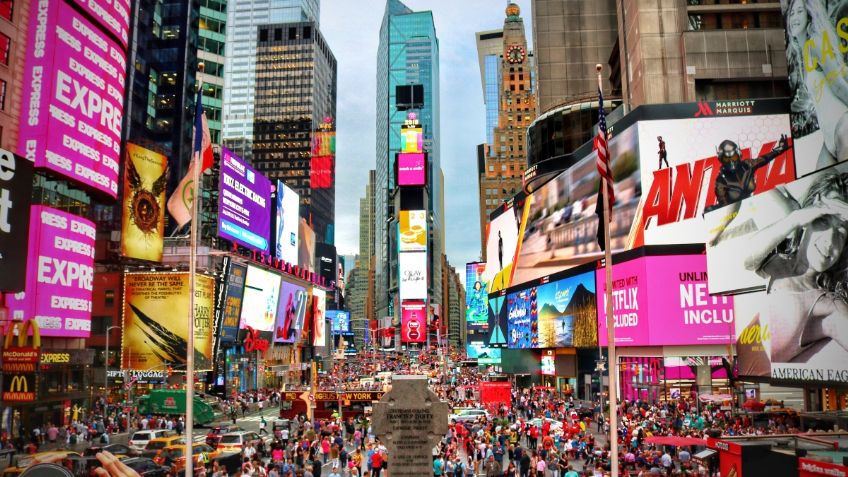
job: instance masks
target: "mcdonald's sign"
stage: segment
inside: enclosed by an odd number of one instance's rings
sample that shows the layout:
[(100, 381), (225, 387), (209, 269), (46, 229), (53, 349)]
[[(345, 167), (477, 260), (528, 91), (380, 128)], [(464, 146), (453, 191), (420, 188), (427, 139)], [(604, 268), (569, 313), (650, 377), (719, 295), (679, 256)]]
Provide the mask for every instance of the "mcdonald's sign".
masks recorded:
[(2, 395), (2, 400), (6, 402), (30, 402), (35, 401), (36, 397), (35, 374), (15, 374), (13, 375), (5, 375), (4, 379)]
[[(32, 319), (24, 322), (20, 321), (13, 321), (6, 331), (2, 351), (2, 373), (31, 373), (35, 372), (39, 359), (39, 354), (41, 346), (40, 333), (36, 320)], [(27, 346), (28, 336), (31, 330), (32, 336), (32, 346)]]

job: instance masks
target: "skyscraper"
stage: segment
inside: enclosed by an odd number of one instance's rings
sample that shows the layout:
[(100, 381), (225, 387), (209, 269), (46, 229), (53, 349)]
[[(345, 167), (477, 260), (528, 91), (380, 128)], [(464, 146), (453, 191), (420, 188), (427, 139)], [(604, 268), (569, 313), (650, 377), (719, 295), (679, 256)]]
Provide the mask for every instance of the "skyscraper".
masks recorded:
[(337, 64), (334, 56), (315, 22), (304, 22), (263, 25), (259, 27), (256, 54), (256, 80), (253, 127), (253, 165), (268, 178), (282, 180), (300, 196), (301, 216), (311, 221), (319, 242), (333, 243), (333, 225), (335, 221), (335, 187), (332, 158), (321, 163), (321, 181), (316, 180), (317, 162), (313, 156), (313, 142), (320, 127), (326, 134), (334, 134), (324, 120), (335, 118), (337, 90)]
[(440, 165), (439, 128), (439, 44), (431, 11), (415, 12), (398, 0), (388, 0), (381, 25), (377, 59), (376, 134), (375, 244), (376, 258), (376, 317), (399, 316), (395, 303), (398, 278), (397, 226), (399, 209), (396, 203), (401, 195), (396, 193), (395, 156), (401, 149), (401, 127), (407, 117), (406, 111), (397, 111), (396, 87), (400, 85), (419, 84), (423, 86), (424, 94), (423, 107), (416, 111), (423, 131), (423, 147), (428, 156), (426, 195), (427, 224), (429, 229), (427, 259), (429, 271), (428, 293), (431, 303), (441, 303), (441, 255), (444, 251), (443, 178)]
[(476, 41), (484, 102), (486, 110), (486, 144), (491, 145), (493, 141), (494, 128), (498, 125), (499, 92), (501, 83), (501, 57), (503, 46), (503, 29), (475, 33)]
[(224, 122), (222, 134), (224, 145), (249, 161), (252, 156), (252, 149), (257, 32), (257, 27), (264, 24), (312, 21), (318, 24), (320, 11), (319, 0), (230, 0), (227, 14), (226, 49), (226, 65), (224, 77), (223, 112)]
[[(489, 214), (496, 208), (522, 190), (523, 173), (527, 166), (525, 130), (536, 115), (536, 103), (531, 62), (519, 6), (511, 2), (506, 9), (498, 61), (489, 55), (483, 67), (490, 68), (498, 67), (499, 83), (497, 98), (486, 96), (487, 124), (489, 123), (489, 102), (495, 98), (498, 110), (497, 123), (492, 132), (492, 140), (488, 156), (478, 163), (479, 183), (479, 204), (481, 215), (480, 225), (481, 237), (485, 236)], [(484, 78), (488, 89), (492, 72), (487, 70)]]

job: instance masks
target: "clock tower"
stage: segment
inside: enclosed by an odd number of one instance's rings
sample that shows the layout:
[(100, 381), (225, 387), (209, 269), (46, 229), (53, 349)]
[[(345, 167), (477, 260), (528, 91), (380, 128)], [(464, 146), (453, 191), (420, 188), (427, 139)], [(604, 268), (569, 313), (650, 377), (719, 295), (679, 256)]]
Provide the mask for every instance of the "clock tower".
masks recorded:
[(485, 231), (487, 227), (489, 214), (504, 202), (510, 199), (523, 189), (523, 174), (527, 166), (527, 156), (526, 129), (536, 117), (536, 101), (533, 80), (532, 54), (528, 51), (524, 25), (518, 5), (511, 3), (506, 8), (503, 29), (503, 44), (500, 56), (500, 73), (498, 107), (498, 124), (494, 129), (492, 143), (485, 160), (485, 169), (481, 172), (480, 188), (481, 234), (485, 242)]

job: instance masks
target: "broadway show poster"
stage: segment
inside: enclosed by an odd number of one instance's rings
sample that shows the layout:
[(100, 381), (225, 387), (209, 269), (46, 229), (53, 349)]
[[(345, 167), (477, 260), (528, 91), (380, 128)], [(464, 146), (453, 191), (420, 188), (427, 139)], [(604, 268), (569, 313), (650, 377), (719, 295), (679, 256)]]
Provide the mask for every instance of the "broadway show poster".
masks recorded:
[(707, 248), (711, 292), (715, 288), (728, 294), (762, 289), (759, 293), (735, 296), (740, 369), (742, 375), (769, 376), (774, 380), (848, 383), (848, 294), (846, 288), (848, 229), (848, 164), (841, 164), (813, 174), (763, 195), (754, 197), (743, 203), (737, 215), (729, 215), (723, 210), (716, 212), (725, 224), (715, 244)]
[(313, 288), (312, 296), (313, 340), (313, 346), (318, 347), (328, 347), (328, 342), (326, 334), (327, 329), (326, 324), (326, 292), (317, 288)]
[(507, 294), (508, 326), (508, 348), (513, 349), (525, 349), (538, 348), (539, 341), (538, 324), (538, 308), (537, 287), (530, 287), (529, 289)]
[(787, 64), (792, 97), (791, 112), (792, 135), (795, 139), (798, 177), (848, 159), (848, 71), (846, 67), (845, 40), (848, 17), (848, 0), (780, 0), (785, 25)]
[[(127, 273), (124, 277), (123, 337), (121, 369), (148, 370), (153, 368), (171, 366), (178, 372), (184, 372), (187, 353), (190, 282), (188, 273)], [(195, 370), (208, 372), (212, 367), (214, 294), (216, 281), (211, 277), (196, 274), (194, 333), (195, 348), (194, 353)]]
[(161, 263), (163, 252), (165, 195), (168, 178), (168, 157), (128, 142), (126, 149), (126, 165), (124, 169), (122, 226), (121, 233), (121, 253), (123, 257)]
[(488, 226), (488, 230), (486, 246), (486, 256), (487, 260), (484, 271), (483, 277), (489, 284), (489, 294), (508, 288), (512, 284), (513, 264), (517, 251), (518, 242), (521, 235), (520, 225), (522, 221), (524, 207), (521, 205), (516, 207), (508, 206), (496, 217), (491, 220)]

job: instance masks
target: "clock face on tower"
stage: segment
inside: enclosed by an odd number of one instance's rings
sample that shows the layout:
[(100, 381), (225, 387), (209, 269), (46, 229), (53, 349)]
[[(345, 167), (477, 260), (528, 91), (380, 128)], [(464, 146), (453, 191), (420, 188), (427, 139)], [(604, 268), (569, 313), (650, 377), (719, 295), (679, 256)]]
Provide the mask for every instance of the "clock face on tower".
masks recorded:
[(512, 45), (507, 48), (507, 55), (506, 55), (508, 63), (512, 64), (521, 63), (524, 61), (525, 56), (525, 52), (523, 47), (519, 45)]

